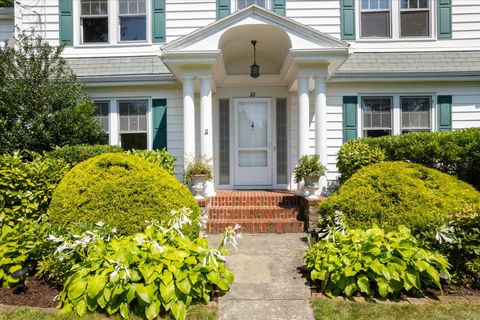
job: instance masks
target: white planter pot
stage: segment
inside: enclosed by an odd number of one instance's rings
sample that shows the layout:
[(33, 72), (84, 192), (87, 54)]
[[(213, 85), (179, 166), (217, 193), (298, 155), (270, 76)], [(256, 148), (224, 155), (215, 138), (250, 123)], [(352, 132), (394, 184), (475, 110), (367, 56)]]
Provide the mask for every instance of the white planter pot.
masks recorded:
[(191, 180), (192, 180), (191, 189), (195, 199), (205, 199), (204, 194), (207, 180), (206, 175), (196, 175), (198, 176), (193, 176)]
[(319, 197), (315, 194), (316, 192), (319, 188), (319, 176), (305, 176), (304, 179), (305, 184), (304, 187), (308, 192), (308, 194), (307, 198), (310, 199), (318, 199)]

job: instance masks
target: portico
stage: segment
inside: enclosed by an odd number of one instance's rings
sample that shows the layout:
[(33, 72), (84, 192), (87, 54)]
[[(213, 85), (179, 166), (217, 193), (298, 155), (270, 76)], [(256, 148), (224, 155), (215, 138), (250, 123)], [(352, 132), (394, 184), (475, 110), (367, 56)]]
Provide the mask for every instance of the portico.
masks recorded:
[[(183, 165), (200, 156), (210, 159), (214, 167), (214, 181), (209, 184), (206, 191), (207, 196), (215, 195), (215, 189), (297, 189), (290, 176), (299, 156), (318, 153), (322, 162), (327, 166), (327, 77), (349, 56), (348, 44), (254, 5), (187, 36), (172, 42), (162, 48), (162, 59), (183, 87)], [(257, 40), (257, 63), (260, 67), (260, 77), (254, 79), (249, 76), (249, 67), (253, 61), (251, 40)], [(322, 179), (322, 191), (326, 190), (326, 180)]]

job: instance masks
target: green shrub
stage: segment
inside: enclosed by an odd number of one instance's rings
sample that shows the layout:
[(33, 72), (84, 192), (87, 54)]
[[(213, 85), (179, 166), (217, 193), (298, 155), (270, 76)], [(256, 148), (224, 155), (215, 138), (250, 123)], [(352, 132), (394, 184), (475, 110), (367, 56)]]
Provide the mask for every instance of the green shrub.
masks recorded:
[(343, 183), (362, 167), (384, 161), (385, 155), (383, 151), (378, 147), (373, 147), (361, 140), (354, 140), (346, 143), (342, 146), (338, 153), (337, 160), (337, 167), (340, 174), (340, 182)]
[(175, 162), (176, 160), (174, 156), (169, 153), (165, 148), (161, 150), (137, 150), (127, 151), (127, 153), (131, 153), (140, 157), (155, 165), (159, 166), (163, 168), (172, 175), (175, 175)]
[[(378, 138), (363, 138), (346, 144), (341, 148), (340, 153), (344, 152), (342, 149), (351, 148), (351, 144), (367, 144), (372, 147), (379, 147), (385, 154), (386, 161), (393, 161), (402, 160), (416, 163), (448, 173), (456, 176), (460, 179), (469, 183), (480, 189), (480, 152), (480, 128), (471, 128), (469, 129), (459, 130), (440, 133), (436, 132), (425, 132), (404, 134), (397, 136), (389, 136)], [(345, 170), (353, 172), (357, 169), (353, 167)]]
[(446, 174), (417, 164), (401, 162), (381, 162), (361, 169), (345, 182), (338, 192), (319, 204), (319, 211), (325, 217), (332, 217), (336, 210), (343, 212), (346, 225), (352, 228), (367, 228), (375, 223), (388, 229), (394, 228), (400, 223), (404, 224), (412, 230), (414, 234), (429, 228), (429, 224), (435, 220), (436, 216), (449, 217), (457, 216), (472, 207), (474, 211), (480, 210), (480, 193), (468, 184)]
[[(118, 229), (119, 234), (131, 234), (141, 231), (146, 224), (145, 220), (154, 220), (167, 221), (171, 219), (171, 210), (177, 210), (183, 207), (187, 207), (193, 210), (192, 220), (198, 221), (200, 210), (190, 191), (175, 178), (163, 169), (148, 162), (138, 156), (121, 153), (107, 153), (89, 159), (79, 164), (69, 171), (56, 189), (48, 211), (50, 220), (54, 226), (62, 226), (87, 222), (93, 223), (102, 221)], [(190, 235), (196, 235), (200, 229), (196, 224), (185, 231)]]
[[(205, 238), (191, 239), (182, 235), (174, 225), (186, 220), (180, 217), (166, 229), (153, 222), (141, 233), (131, 236), (126, 236), (106, 242), (99, 237), (89, 251), (85, 260), (74, 267), (74, 272), (67, 280), (59, 296), (60, 304), (64, 312), (74, 311), (82, 316), (88, 311), (103, 310), (110, 315), (118, 313), (127, 320), (133, 313), (152, 320), (160, 314), (170, 314), (176, 319), (185, 319), (187, 307), (196, 302), (209, 301), (213, 294), (227, 291), (233, 281), (233, 273), (226, 268), (223, 255), (228, 253), (221, 244), (217, 249), (210, 248)], [(228, 240), (231, 230), (226, 233), (224, 240)]]
[(47, 156), (57, 159), (63, 159), (69, 164), (73, 167), (77, 164), (88, 159), (101, 154), (108, 153), (123, 152), (122, 148), (118, 146), (102, 145), (69, 145), (57, 148), (47, 153)]
[(201, 157), (196, 159), (195, 160), (187, 164), (184, 174), (184, 182), (188, 184), (189, 183), (191, 182), (193, 177), (199, 175), (204, 175), (208, 181), (213, 179), (213, 168), (209, 160), (205, 158)]
[(14, 225), (19, 221), (26, 219), (38, 219), (47, 209), (54, 191), (56, 187), (69, 168), (67, 164), (62, 160), (46, 158), (34, 153), (21, 152), (17, 151), (12, 154), (8, 154), (0, 155), (0, 227), (4, 224)]
[(312, 246), (305, 255), (306, 268), (310, 273), (310, 278), (314, 281), (319, 281), (322, 289), (330, 297), (342, 294), (350, 297), (356, 293), (362, 293), (372, 297), (376, 295), (383, 297), (396, 297), (400, 294), (410, 291), (419, 291), (425, 288), (434, 286), (441, 289), (440, 278), (440, 272), (447, 274), (447, 261), (439, 254), (420, 248), (408, 229), (401, 225), (398, 230), (387, 233), (383, 230), (375, 226), (367, 230), (348, 230), (343, 234), (339, 232), (335, 234), (327, 240), (321, 240)]

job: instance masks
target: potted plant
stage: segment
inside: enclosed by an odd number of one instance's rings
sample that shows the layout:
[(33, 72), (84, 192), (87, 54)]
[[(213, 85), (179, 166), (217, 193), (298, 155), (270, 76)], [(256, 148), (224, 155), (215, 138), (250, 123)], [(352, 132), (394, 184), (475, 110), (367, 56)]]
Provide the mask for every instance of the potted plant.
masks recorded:
[(188, 164), (185, 170), (184, 175), (184, 180), (186, 184), (190, 183), (192, 192), (195, 199), (203, 199), (206, 186), (206, 182), (213, 179), (213, 169), (211, 164), (209, 160), (204, 158), (198, 158)]
[(316, 198), (315, 193), (319, 188), (319, 178), (324, 175), (326, 171), (326, 167), (320, 162), (320, 155), (303, 155), (299, 160), (297, 165), (294, 170), (294, 174), (295, 182), (298, 183), (304, 180), (304, 184), (305, 188), (308, 192), (308, 198)]

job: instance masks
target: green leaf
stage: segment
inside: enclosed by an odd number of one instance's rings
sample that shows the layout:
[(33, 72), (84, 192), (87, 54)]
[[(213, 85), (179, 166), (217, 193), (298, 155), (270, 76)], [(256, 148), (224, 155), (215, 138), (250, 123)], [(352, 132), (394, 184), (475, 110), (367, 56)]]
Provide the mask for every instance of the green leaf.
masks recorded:
[(388, 294), (388, 283), (385, 282), (381, 280), (379, 280), (378, 282), (377, 280), (378, 290), (381, 297), (386, 298)]
[(120, 308), (119, 308), (121, 316), (125, 319), (130, 319), (130, 313), (129, 309), (128, 304), (124, 303), (121, 303)]
[(75, 300), (78, 298), (85, 292), (86, 286), (87, 285), (85, 281), (82, 280), (84, 279), (76, 279), (76, 280), (72, 282), (68, 288), (68, 296), (70, 300)]
[(180, 290), (180, 291), (187, 295), (190, 294), (191, 287), (190, 282), (188, 278), (185, 278), (184, 280), (177, 282), (176, 281), (176, 285)]
[(433, 267), (429, 265), (426, 269), (425, 269), (427, 273), (432, 279), (436, 284), (440, 286), (440, 279), (438, 271)]
[(174, 316), (176, 320), (184, 320), (186, 317), (186, 308), (185, 304), (181, 301), (177, 301), (176, 303), (172, 303), (171, 307), (172, 313)]
[(145, 313), (147, 319), (151, 320), (155, 318), (159, 315), (160, 309), (160, 301), (156, 300), (155, 300), (146, 308)]
[(82, 299), (83, 300), (78, 301), (78, 302), (75, 307), (75, 310), (79, 316), (82, 316), (86, 314), (87, 309), (87, 305), (86, 301)]
[(162, 282), (160, 285), (160, 293), (162, 298), (167, 302), (168, 302), (174, 297), (175, 293), (175, 286), (173, 281), (171, 281), (167, 284), (169, 285), (166, 285)]
[(357, 281), (358, 288), (359, 288), (361, 292), (366, 293), (367, 293), (370, 287), (369, 282), (369, 281), (368, 277), (364, 276), (360, 276)]
[(149, 304), (150, 304), (153, 298), (155, 290), (155, 286), (152, 284), (150, 284), (146, 286), (142, 284), (137, 284), (136, 289), (136, 291), (139, 297), (145, 302)]
[(97, 296), (104, 287), (107, 281), (106, 277), (102, 275), (95, 275), (88, 280), (87, 285), (87, 293), (90, 298), (93, 298)]

